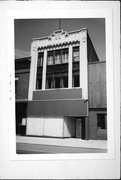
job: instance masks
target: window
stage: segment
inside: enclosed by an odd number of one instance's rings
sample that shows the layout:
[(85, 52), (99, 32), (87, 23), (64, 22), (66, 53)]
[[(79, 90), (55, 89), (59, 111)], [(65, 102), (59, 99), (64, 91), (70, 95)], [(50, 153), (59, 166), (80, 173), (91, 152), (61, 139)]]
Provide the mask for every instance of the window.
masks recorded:
[(64, 48), (66, 49), (61, 49), (52, 51), (48, 51), (47, 61), (46, 76), (46, 89), (63, 88), (69, 87), (68, 86), (68, 48)]
[(55, 88), (61, 88), (61, 80), (60, 82), (61, 78), (62, 77), (55, 77)]
[(73, 62), (75, 62), (79, 61), (79, 46), (75, 46), (77, 47), (73, 47)]
[(52, 73), (53, 74), (47, 73), (46, 82), (46, 89), (62, 88), (67, 88), (68, 86), (68, 77), (67, 72), (65, 76), (62, 72), (60, 73), (54, 73), (56, 74)]
[(73, 78), (73, 82), (72, 86), (75, 87), (79, 87), (80, 83), (79, 78), (79, 46), (75, 46), (77, 47), (73, 47), (73, 62), (72, 67), (73, 71), (72, 74)]
[(42, 53), (38, 53), (38, 58), (37, 67), (43, 66), (43, 53), (41, 52)]
[(52, 89), (54, 86), (53, 82), (54, 84), (54, 82), (52, 77), (48, 77), (46, 83), (46, 89)]
[(103, 114), (97, 114), (97, 128), (100, 129), (107, 129), (107, 115), (102, 113)]
[(68, 63), (68, 48), (64, 49), (62, 49), (62, 63)]
[(17, 86), (19, 78), (17, 77), (15, 77), (15, 96), (17, 96)]
[(43, 54), (44, 56), (43, 52), (39, 52), (38, 55), (37, 68), (37, 72), (36, 85), (36, 89), (42, 89), (42, 77), (43, 63)]
[(54, 63), (54, 52), (53, 51), (49, 51), (48, 53), (47, 60), (47, 65), (53, 65)]
[(36, 89), (42, 89), (42, 79), (37, 79), (36, 85)]
[[(47, 52), (47, 56), (46, 79), (46, 83), (45, 87), (46, 89), (63, 88), (68, 88), (68, 74), (69, 50), (68, 48), (64, 48), (62, 49), (50, 50)], [(72, 78), (73, 82), (72, 83), (72, 87), (78, 87), (80, 86), (79, 69), (79, 46), (77, 46), (72, 48)], [(42, 89), (42, 78), (43, 64), (44, 54), (43, 52), (39, 52), (38, 54), (37, 71), (36, 89)]]
[(62, 79), (62, 86), (63, 88), (67, 88), (68, 86), (68, 76), (63, 76)]
[(56, 50), (55, 53), (55, 64), (61, 64), (61, 50)]
[(75, 75), (74, 73), (73, 78), (73, 87), (79, 87), (79, 74)]
[(64, 63), (68, 63), (68, 48), (64, 48), (66, 49), (52, 50), (54, 51), (48, 51), (47, 61), (47, 65), (59, 64)]

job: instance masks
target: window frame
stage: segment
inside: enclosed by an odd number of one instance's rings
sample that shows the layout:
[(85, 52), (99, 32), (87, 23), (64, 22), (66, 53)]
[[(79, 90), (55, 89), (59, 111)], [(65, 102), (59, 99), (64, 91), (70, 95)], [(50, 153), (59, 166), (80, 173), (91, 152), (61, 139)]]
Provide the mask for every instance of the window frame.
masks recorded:
[[(41, 89), (37, 89), (37, 74), (36, 77), (36, 86), (35, 91), (47, 90), (62, 89), (70, 89), (67, 84), (68, 84), (68, 79), (69, 73), (68, 69), (69, 63), (69, 46), (64, 46), (66, 47), (49, 48), (45, 50), (47, 50), (46, 67), (46, 74), (45, 85), (45, 89), (42, 89), (42, 84), (43, 82), (41, 82), (41, 85)], [(79, 64), (80, 58), (80, 52), (79, 54), (80, 50), (80, 45), (78, 44), (73, 44), (72, 47), (72, 85), (71, 89), (78, 88), (80, 88), (80, 71), (78, 67), (78, 72), (74, 71), (73, 70), (73, 63), (77, 63), (78, 62)], [(67, 75), (65, 80), (66, 82), (64, 83), (65, 72), (60, 71), (61, 76), (60, 77), (60, 87), (54, 87), (56, 86), (55, 83), (55, 79), (54, 75), (51, 76), (54, 76), (50, 79), (52, 79), (51, 85), (53, 87), (49, 88), (47, 86), (47, 81), (49, 77), (47, 77), (47, 67), (51, 66), (50, 67), (50, 68), (54, 67), (56, 64), (58, 67), (64, 64), (67, 64)], [(44, 56), (44, 51), (42, 51), (38, 53), (42, 53), (43, 58), (40, 66), (38, 66), (38, 61), (37, 64), (37, 68), (40, 67), (42, 67), (41, 78), (41, 80), (42, 81), (43, 72)], [(79, 73), (79, 81), (78, 86), (74, 86), (73, 83), (74, 85), (73, 79), (75, 75), (75, 74)], [(73, 57), (73, 53), (74, 49), (76, 53), (78, 50), (78, 60), (74, 61)], [(60, 59), (57, 64), (56, 61), (56, 55), (58, 55), (59, 53)], [(49, 56), (52, 57), (51, 63), (48, 63), (48, 58)], [(66, 59), (66, 61), (64, 60), (65, 59)], [(65, 88), (64, 86), (65, 83)], [(64, 59), (63, 58), (64, 57)]]

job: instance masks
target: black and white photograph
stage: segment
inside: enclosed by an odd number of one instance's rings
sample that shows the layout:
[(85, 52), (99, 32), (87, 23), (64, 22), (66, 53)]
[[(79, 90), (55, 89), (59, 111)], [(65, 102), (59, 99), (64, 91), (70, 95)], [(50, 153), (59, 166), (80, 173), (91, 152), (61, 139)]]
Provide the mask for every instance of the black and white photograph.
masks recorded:
[(106, 88), (106, 66), (105, 43), (105, 18), (77, 19), (61, 19), (14, 19), (15, 45), (15, 88), (16, 122), (16, 154), (55, 153), (103, 153), (107, 152), (107, 111)]
[(0, 2), (0, 52), (1, 56), (0, 67), (0, 83), (1, 81), (0, 94), (1, 109), (0, 118), (0, 178), (3, 179), (120, 179), (120, 6), (119, 2), (113, 1), (108, 2), (68, 1), (46, 1), (35, 2), (26, 1), (12, 2), (7, 2)]

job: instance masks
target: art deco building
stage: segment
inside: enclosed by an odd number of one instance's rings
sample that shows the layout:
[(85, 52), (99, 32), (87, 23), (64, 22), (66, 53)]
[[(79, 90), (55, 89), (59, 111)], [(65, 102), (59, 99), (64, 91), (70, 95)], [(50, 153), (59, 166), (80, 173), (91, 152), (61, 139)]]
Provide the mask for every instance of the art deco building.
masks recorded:
[(106, 91), (105, 62), (100, 62), (98, 58), (88, 33), (87, 29), (82, 29), (70, 32), (67, 32), (63, 30), (59, 30), (54, 32), (50, 36), (34, 39), (32, 40), (31, 47), (31, 62), (30, 75), (29, 88), (27, 108), (26, 123), (26, 135), (39, 136), (62, 137), (76, 137), (84, 139), (106, 139), (107, 135), (106, 118)]

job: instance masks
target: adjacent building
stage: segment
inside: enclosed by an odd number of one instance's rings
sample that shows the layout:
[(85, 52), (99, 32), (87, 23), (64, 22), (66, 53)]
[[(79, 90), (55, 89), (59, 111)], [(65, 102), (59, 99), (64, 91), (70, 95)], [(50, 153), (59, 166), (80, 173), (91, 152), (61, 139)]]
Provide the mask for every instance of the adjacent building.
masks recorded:
[[(82, 29), (69, 32), (62, 30), (55, 31), (50, 36), (34, 39), (32, 40), (31, 47), (31, 66), (29, 71), (30, 62), (29, 58), (16, 60), (16, 82), (20, 82), (16, 86), (19, 90), (16, 96), (16, 103), (19, 107), (20, 103), (26, 102), (26, 111), (24, 107), (25, 114), (23, 117), (19, 117), (20, 107), (17, 108), (16, 115), (21, 120), (17, 120), (21, 125), (21, 126), (17, 124), (21, 132), (23, 126), (25, 129), (25, 135), (38, 136), (61, 137), (59, 138), (71, 137), (85, 139), (107, 139), (107, 126), (106, 83), (106, 63), (99, 61), (90, 37), (89, 36), (87, 29)], [(18, 100), (21, 95), (24, 100)], [(18, 81), (23, 79), (23, 83)], [(25, 93), (29, 95), (25, 97)]]
[(16, 133), (19, 134), (25, 134), (25, 129), (26, 129), (24, 121), (27, 116), (27, 112), (28, 96), (29, 80), (30, 72), (30, 68), (31, 58), (29, 57), (25, 57), (19, 58), (21, 57), (17, 58), (16, 57), (15, 64), (15, 90), (16, 106)]

